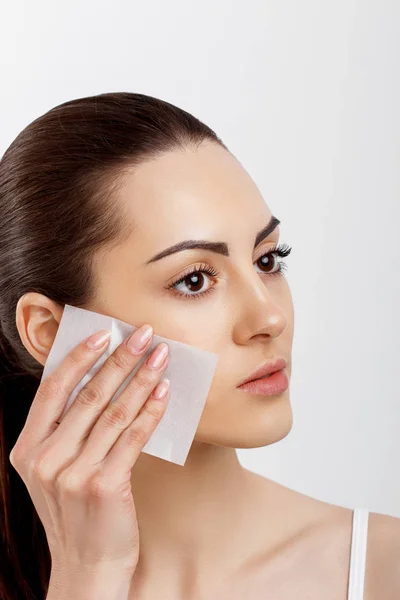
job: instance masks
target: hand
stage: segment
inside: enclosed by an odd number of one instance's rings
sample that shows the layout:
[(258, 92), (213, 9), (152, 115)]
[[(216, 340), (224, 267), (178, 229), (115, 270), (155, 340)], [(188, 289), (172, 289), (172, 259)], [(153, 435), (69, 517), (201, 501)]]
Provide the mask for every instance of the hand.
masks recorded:
[[(99, 349), (91, 349), (85, 341), (74, 348), (51, 374), (41, 382), (31, 406), (24, 428), (10, 454), (10, 461), (25, 483), (46, 532), (53, 567), (70, 574), (103, 570), (107, 572), (120, 570), (133, 573), (137, 565), (139, 553), (139, 532), (131, 486), (131, 471), (142, 449), (154, 431), (165, 411), (169, 389), (161, 400), (154, 397), (154, 392), (165, 384), (159, 381), (168, 364), (168, 356), (156, 370), (147, 364), (162, 346), (168, 348), (167, 344), (159, 344), (115, 401), (110, 403), (112, 397), (143, 356), (152, 341), (152, 328), (151, 335), (144, 348), (132, 354), (124, 340), (107, 359), (90, 381), (82, 388), (58, 425), (56, 424), (72, 391), (108, 346), (109, 340)], [(132, 337), (137, 340), (145, 327), (136, 330)]]

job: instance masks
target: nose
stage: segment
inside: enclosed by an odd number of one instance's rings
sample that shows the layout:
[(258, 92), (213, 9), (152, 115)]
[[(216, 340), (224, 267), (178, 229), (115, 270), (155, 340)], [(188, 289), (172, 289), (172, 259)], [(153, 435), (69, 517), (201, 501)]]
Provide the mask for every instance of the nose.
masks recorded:
[(237, 316), (234, 327), (234, 331), (236, 339), (239, 343), (255, 336), (277, 337), (281, 335), (287, 324), (287, 316), (281, 300), (280, 286), (270, 285), (255, 272), (254, 276), (247, 276), (241, 279), (240, 288), (235, 295), (237, 299), (236, 308), (237, 312)]

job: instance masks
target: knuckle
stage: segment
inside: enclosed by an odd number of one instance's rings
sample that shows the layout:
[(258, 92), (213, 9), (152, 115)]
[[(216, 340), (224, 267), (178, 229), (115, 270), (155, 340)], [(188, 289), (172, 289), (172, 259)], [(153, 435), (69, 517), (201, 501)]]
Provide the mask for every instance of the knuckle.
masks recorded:
[(31, 461), (31, 471), (35, 478), (39, 480), (41, 484), (46, 485), (52, 483), (53, 477), (53, 472), (50, 466), (49, 462), (49, 458), (47, 454), (42, 455), (37, 457)]
[(92, 380), (91, 382), (82, 388), (77, 397), (76, 401), (80, 406), (85, 407), (95, 407), (102, 403), (104, 399), (104, 393), (101, 387)]
[(124, 427), (131, 421), (132, 417), (126, 405), (125, 404), (113, 402), (114, 403), (109, 404), (105, 410), (102, 415), (102, 419), (108, 427), (109, 426), (119, 428)]
[(132, 368), (132, 355), (130, 358), (128, 352), (119, 351), (110, 355), (107, 360), (107, 365), (112, 369), (118, 373), (124, 373)]
[(82, 482), (82, 476), (78, 474), (76, 470), (70, 469), (65, 469), (59, 476), (56, 481), (57, 488), (65, 494), (74, 495), (81, 492), (83, 487)]
[(134, 385), (138, 391), (144, 391), (148, 394), (150, 390), (149, 389), (152, 384), (153, 386), (153, 373), (148, 373), (145, 371), (139, 371), (133, 379)]
[(99, 498), (101, 499), (110, 496), (113, 492), (112, 486), (111, 486), (109, 481), (102, 475), (97, 475), (91, 479), (88, 483), (88, 492), (91, 497)]
[(132, 447), (140, 446), (144, 445), (147, 441), (148, 435), (144, 428), (136, 425), (135, 427), (131, 427), (126, 430), (126, 442), (128, 446), (134, 446)]
[(38, 402), (43, 403), (48, 402), (49, 398), (52, 398), (59, 395), (62, 389), (62, 385), (59, 377), (55, 372), (42, 381), (37, 390), (36, 394), (36, 398)]
[(164, 402), (156, 401), (155, 402), (149, 401), (146, 405), (143, 411), (144, 417), (147, 422), (151, 425), (154, 425), (154, 423), (159, 421), (161, 417), (164, 413), (165, 406), (166, 406)]
[(9, 455), (9, 461), (14, 468), (18, 467), (23, 463), (24, 459), (24, 455), (21, 448), (17, 445), (15, 445), (12, 449)]
[(15, 456), (15, 449), (13, 446), (13, 448), (9, 454), (9, 461), (11, 465), (15, 467), (16, 463)]

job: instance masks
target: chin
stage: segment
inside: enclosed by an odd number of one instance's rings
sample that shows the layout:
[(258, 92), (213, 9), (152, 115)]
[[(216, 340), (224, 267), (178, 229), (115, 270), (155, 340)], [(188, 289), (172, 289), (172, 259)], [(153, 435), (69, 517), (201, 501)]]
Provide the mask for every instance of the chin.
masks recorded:
[[(284, 400), (281, 396), (278, 402), (266, 404), (272, 400), (258, 395), (259, 406), (242, 406), (232, 411), (222, 419), (216, 419), (216, 411), (208, 415), (204, 413), (200, 422), (194, 440), (225, 447), (247, 449), (267, 446), (283, 439), (290, 433), (293, 425), (293, 414), (291, 405), (288, 396)], [(256, 396), (252, 395), (252, 399)]]

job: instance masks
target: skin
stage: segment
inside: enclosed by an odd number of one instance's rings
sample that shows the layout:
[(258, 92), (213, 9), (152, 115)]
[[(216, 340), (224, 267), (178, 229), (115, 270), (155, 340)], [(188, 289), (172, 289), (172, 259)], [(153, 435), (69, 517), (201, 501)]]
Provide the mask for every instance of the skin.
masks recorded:
[[(183, 467), (141, 452), (132, 472), (132, 485), (140, 529), (140, 560), (132, 582), (131, 600), (158, 598), (180, 600), (263, 598), (290, 599), (346, 599), (347, 595), (352, 519), (352, 510), (317, 500), (242, 468), (235, 448), (256, 448), (275, 443), (289, 435), (293, 422), (289, 388), (280, 395), (267, 397), (237, 390), (236, 386), (266, 360), (279, 356), (287, 359), (286, 373), (290, 381), (294, 318), (292, 296), (285, 275), (270, 276), (258, 261), (279, 239), (279, 226), (253, 250), (255, 234), (269, 222), (272, 214), (251, 177), (235, 157), (217, 144), (205, 143), (198, 148), (169, 152), (126, 175), (125, 185), (117, 198), (132, 221), (132, 235), (124, 245), (99, 251), (94, 266), (98, 296), (87, 309), (109, 315), (137, 326), (150, 322), (156, 334), (217, 353), (220, 359), (190, 453)], [(365, 599), (398, 597), (400, 580), (400, 518), (370, 513), (365, 593)], [(29, 292), (18, 303), (16, 319), (22, 341), (31, 354), (44, 365), (57, 331), (64, 309), (42, 295)], [(146, 265), (146, 261), (167, 247), (188, 238), (228, 242), (230, 257), (203, 250), (187, 250)], [(170, 291), (164, 288), (202, 262), (220, 272), (216, 277), (205, 274), (194, 292), (188, 280)], [(212, 287), (211, 293), (200, 299), (179, 297), (179, 293), (195, 294)]]

